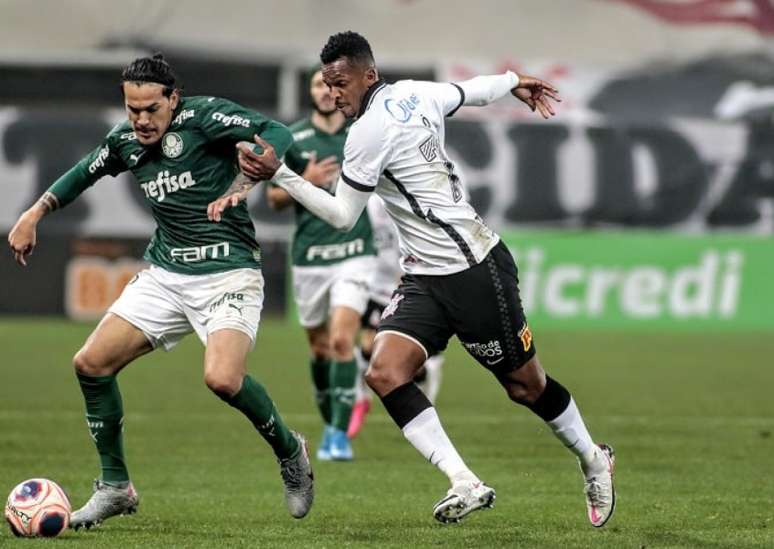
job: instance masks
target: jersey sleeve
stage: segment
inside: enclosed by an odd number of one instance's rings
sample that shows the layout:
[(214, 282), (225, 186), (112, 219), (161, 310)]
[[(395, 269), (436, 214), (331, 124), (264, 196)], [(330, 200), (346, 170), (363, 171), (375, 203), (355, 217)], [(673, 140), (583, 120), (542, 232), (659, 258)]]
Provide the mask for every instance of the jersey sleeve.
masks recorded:
[(355, 189), (364, 192), (370, 192), (375, 188), (381, 175), (387, 167), (392, 153), (392, 149), (389, 137), (389, 132), (382, 128), (376, 128), (372, 126), (355, 124), (351, 128), (345, 144), (341, 178), (349, 185)]
[(71, 202), (87, 189), (104, 176), (109, 175), (114, 176), (129, 169), (119, 155), (109, 134), (100, 146), (95, 149), (55, 181), (48, 190), (56, 197), (59, 203), (59, 207), (63, 207)]
[(433, 102), (442, 116), (448, 117), (453, 116), (456, 112), (465, 102), (465, 94), (463, 90), (459, 85), (452, 83), (424, 82), (418, 82), (422, 95)]
[(229, 140), (235, 142), (244, 141), (253, 142), (253, 136), (257, 134), (272, 145), (278, 158), (284, 156), (293, 141), (291, 133), (286, 126), (259, 113), (246, 108), (229, 100), (218, 98), (213, 98), (206, 103), (205, 115), (201, 123), (201, 128), (207, 138), (213, 141), (222, 140)]

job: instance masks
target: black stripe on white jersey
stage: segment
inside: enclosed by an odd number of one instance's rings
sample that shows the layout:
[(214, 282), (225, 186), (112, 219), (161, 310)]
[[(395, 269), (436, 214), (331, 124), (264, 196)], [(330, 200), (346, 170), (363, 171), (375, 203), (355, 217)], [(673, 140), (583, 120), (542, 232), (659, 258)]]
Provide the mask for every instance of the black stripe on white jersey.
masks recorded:
[(459, 91), (460, 95), (460, 100), (459, 104), (446, 115), (447, 117), (451, 117), (458, 111), (460, 107), (462, 107), (465, 101), (465, 93), (463, 89), (459, 85), (455, 83), (450, 84), (455, 87)]
[(422, 209), (417, 200), (393, 174), (385, 169), (384, 176), (394, 184), (399, 191), (407, 200), (414, 214), (421, 218), (430, 222), (438, 226), (448, 234), (458, 247), (471, 267), (477, 265), (478, 263), (469, 246), (458, 232), (449, 224), (439, 218), (433, 213), (431, 209), (425, 214)]
[(357, 190), (361, 192), (370, 192), (374, 191), (374, 187), (368, 186), (358, 182), (350, 178), (342, 171), (341, 177), (348, 185)]

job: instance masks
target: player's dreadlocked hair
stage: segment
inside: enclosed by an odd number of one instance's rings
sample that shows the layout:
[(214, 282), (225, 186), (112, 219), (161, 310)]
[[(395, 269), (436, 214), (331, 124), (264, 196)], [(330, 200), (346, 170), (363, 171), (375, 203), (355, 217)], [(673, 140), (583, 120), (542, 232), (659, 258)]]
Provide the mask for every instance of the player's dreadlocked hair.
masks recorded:
[(374, 64), (374, 57), (370, 46), (367, 40), (361, 35), (352, 31), (343, 32), (335, 34), (329, 37), (328, 41), (321, 51), (320, 57), (322, 64), (326, 64), (331, 63), (342, 57), (346, 58), (351, 62), (370, 65)]
[(168, 63), (164, 60), (164, 56), (160, 53), (156, 53), (151, 57), (138, 58), (131, 62), (123, 71), (121, 77), (121, 85), (125, 82), (144, 82), (157, 83), (164, 86), (163, 96), (169, 97), (176, 87), (176, 76)]

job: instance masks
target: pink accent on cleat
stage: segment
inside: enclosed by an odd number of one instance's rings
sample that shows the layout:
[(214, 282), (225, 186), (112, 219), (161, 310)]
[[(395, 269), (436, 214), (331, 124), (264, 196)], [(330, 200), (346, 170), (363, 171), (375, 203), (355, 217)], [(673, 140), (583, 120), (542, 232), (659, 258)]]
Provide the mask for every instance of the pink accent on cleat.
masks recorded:
[(361, 399), (354, 404), (347, 432), (347, 437), (351, 439), (355, 438), (362, 428), (365, 422), (366, 417), (370, 410), (371, 404), (369, 399)]

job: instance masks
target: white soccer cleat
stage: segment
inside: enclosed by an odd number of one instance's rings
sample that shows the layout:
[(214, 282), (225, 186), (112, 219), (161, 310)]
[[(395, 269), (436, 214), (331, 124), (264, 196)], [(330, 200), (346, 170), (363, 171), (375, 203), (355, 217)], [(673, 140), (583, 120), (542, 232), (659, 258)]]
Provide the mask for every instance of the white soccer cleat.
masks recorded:
[(295, 457), (279, 460), (285, 491), (285, 497), (287, 508), (293, 517), (299, 519), (304, 517), (308, 513), (312, 506), (314, 498), (314, 477), (305, 438), (297, 432), (291, 432), (299, 444), (300, 448), (298, 453)]
[(616, 495), (613, 480), (613, 476), (615, 461), (615, 454), (613, 448), (605, 444), (600, 444), (597, 452), (597, 458), (605, 461), (601, 471), (589, 476), (585, 476), (584, 492), (586, 497), (587, 515), (593, 527), (599, 528), (605, 525), (611, 517), (615, 509)]
[(73, 512), (70, 518), (70, 528), (77, 530), (82, 527), (88, 529), (99, 524), (106, 519), (118, 515), (128, 515), (136, 512), (139, 504), (139, 497), (131, 482), (121, 487), (107, 484), (98, 479), (94, 481), (94, 493), (87, 503), (79, 509)]
[(466, 481), (454, 485), (447, 493), (445, 497), (435, 504), (433, 511), (434, 518), (440, 522), (446, 524), (458, 522), (472, 512), (481, 509), (493, 508), (496, 495), (494, 489), (486, 485), (481, 481)]

